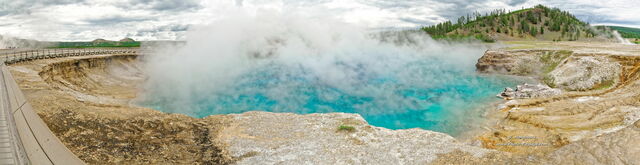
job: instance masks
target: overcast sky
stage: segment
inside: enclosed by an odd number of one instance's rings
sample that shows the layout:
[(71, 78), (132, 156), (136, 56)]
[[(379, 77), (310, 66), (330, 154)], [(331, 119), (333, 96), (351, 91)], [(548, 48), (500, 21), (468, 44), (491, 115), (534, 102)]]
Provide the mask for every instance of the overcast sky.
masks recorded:
[(331, 17), (345, 22), (357, 24), (371, 29), (392, 28), (410, 28), (433, 24), (455, 18), (476, 11), (483, 12), (503, 8), (509, 10), (514, 10), (541, 4), (569, 11), (582, 20), (595, 24), (619, 25), (635, 27), (640, 27), (640, 11), (636, 8), (640, 6), (640, 0), (472, 0), (0, 0), (0, 35), (32, 39), (54, 41), (80, 41), (101, 38), (116, 40), (126, 37), (130, 37), (137, 40), (183, 40), (185, 31), (194, 26), (205, 24), (229, 15), (230, 9), (247, 11), (270, 10), (313, 17)]

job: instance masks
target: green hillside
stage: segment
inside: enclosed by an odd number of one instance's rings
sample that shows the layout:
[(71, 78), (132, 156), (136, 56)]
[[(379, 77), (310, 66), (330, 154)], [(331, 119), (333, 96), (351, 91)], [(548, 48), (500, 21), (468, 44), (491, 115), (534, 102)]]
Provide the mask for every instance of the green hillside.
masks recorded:
[(594, 28), (591, 28), (589, 24), (581, 21), (568, 12), (555, 8), (549, 8), (542, 5), (538, 5), (534, 7), (510, 12), (501, 9), (492, 11), (483, 15), (479, 13), (460, 17), (455, 24), (449, 21), (435, 25), (421, 28), (435, 39), (460, 39), (473, 38), (488, 42), (493, 42), (496, 40), (536, 40), (562, 41), (571, 41), (578, 40), (582, 38), (590, 38), (594, 37), (598, 34)]

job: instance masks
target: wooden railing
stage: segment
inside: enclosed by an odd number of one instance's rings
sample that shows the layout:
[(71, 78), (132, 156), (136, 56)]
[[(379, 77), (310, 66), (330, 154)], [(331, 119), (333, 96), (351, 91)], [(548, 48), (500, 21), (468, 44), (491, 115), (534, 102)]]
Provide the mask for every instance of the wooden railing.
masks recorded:
[(76, 49), (72, 48), (66, 49), (46, 49), (24, 50), (7, 50), (0, 53), (0, 60), (6, 64), (11, 64), (26, 61), (34, 60), (39, 59), (56, 58), (60, 57), (81, 56), (91, 55), (108, 54), (137, 54), (139, 50), (138, 48), (82, 48)]

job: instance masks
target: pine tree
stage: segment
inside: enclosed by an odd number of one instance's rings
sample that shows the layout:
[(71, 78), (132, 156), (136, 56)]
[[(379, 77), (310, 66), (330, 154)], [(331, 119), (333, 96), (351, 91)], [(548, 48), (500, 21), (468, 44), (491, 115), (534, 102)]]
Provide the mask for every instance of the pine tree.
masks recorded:
[(522, 20), (520, 24), (521, 24), (521, 31), (526, 32), (528, 32), (530, 30), (529, 27), (528, 23), (524, 20)]
[(457, 24), (461, 24), (460, 25), (464, 24), (465, 20), (465, 17), (464, 16), (460, 16), (462, 17), (458, 18)]
[(538, 22), (542, 22), (542, 14), (538, 14)]
[(510, 16), (509, 15), (510, 26), (514, 26), (515, 25), (514, 18)]
[(533, 12), (529, 11), (531, 12), (527, 12), (527, 20), (530, 20), (528, 21), (534, 24), (537, 24), (537, 19), (534, 17)]
[(535, 37), (536, 35), (537, 37), (537, 30), (535, 29), (538, 29), (534, 27), (536, 26), (531, 26), (530, 33), (531, 35)]
[(502, 26), (507, 26), (509, 22), (507, 18), (508, 17), (501, 16), (500, 21)]

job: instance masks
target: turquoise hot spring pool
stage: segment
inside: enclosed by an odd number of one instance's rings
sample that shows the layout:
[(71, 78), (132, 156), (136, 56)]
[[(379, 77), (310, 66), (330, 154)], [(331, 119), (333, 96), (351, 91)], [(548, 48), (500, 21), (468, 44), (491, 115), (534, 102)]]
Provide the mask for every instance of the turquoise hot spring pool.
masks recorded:
[(419, 128), (447, 133), (455, 136), (469, 129), (482, 120), (482, 114), (490, 104), (499, 100), (495, 95), (505, 87), (514, 85), (519, 82), (512, 78), (502, 76), (477, 74), (473, 66), (465, 65), (456, 65), (456, 61), (433, 57), (419, 57), (397, 62), (393, 65), (372, 65), (362, 62), (333, 60), (331, 66), (332, 72), (319, 72), (301, 63), (283, 63), (276, 60), (266, 61), (233, 77), (233, 81), (215, 90), (199, 90), (193, 95), (201, 95), (191, 100), (189, 111), (176, 111), (177, 107), (172, 104), (171, 98), (157, 98), (151, 97), (144, 104), (149, 107), (167, 112), (182, 113), (195, 117), (203, 117), (211, 115), (241, 113), (249, 111), (286, 112), (301, 114), (341, 112), (360, 114), (370, 125), (392, 129)]

